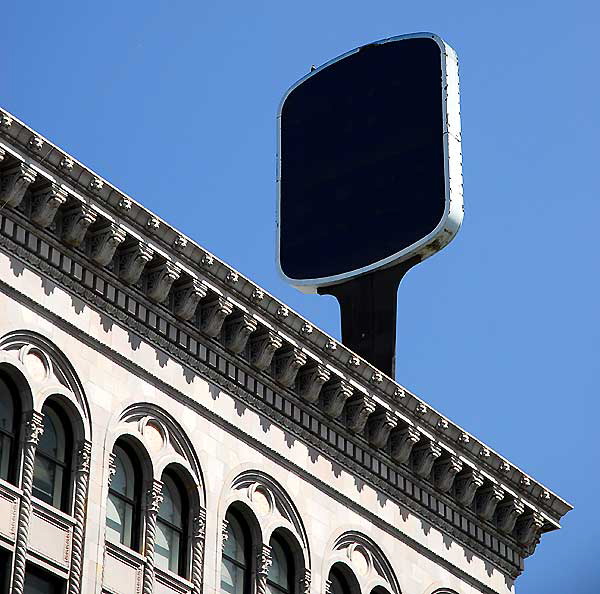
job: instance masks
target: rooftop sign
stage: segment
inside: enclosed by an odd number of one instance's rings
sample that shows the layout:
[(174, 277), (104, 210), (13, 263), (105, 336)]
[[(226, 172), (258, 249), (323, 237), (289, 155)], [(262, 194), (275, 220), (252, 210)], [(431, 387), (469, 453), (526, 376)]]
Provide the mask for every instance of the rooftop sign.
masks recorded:
[(441, 248), (453, 238), (461, 224), (463, 215), (458, 80), (458, 69), (455, 52), (437, 36), (428, 32), (382, 40), (351, 51), (318, 68), (292, 86), (283, 98), (279, 113), (278, 198), (278, 257), (280, 272), (289, 283), (308, 292), (412, 259), (422, 260)]

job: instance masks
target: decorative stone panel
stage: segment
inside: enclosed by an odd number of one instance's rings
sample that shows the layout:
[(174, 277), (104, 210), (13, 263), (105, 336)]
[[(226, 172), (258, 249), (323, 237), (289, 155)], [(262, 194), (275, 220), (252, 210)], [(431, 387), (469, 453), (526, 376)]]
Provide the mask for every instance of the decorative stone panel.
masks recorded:
[(28, 548), (44, 559), (48, 560), (68, 570), (70, 564), (73, 524), (73, 519), (55, 509), (43, 507), (39, 502), (32, 502), (33, 510), (30, 520)]
[(104, 566), (104, 577), (103, 590), (111, 594), (141, 594), (142, 588), (144, 561), (142, 557), (138, 554), (129, 549), (123, 548), (107, 541)]
[(15, 539), (18, 515), (19, 503), (19, 494), (8, 485), (0, 481), (0, 536), (5, 538), (12, 543)]

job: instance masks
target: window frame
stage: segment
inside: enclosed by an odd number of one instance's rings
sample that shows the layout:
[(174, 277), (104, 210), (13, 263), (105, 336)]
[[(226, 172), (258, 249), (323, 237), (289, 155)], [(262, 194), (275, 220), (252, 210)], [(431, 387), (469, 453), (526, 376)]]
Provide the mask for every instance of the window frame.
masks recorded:
[(276, 543), (280, 548), (287, 564), (287, 575), (288, 587), (286, 590), (280, 585), (269, 579), (269, 574), (267, 574), (267, 588), (271, 588), (275, 590), (275, 592), (282, 594), (295, 594), (295, 583), (296, 571), (294, 558), (289, 544), (284, 538), (275, 532), (271, 537), (269, 545), (273, 551), (274, 547), (272, 543)]
[[(123, 502), (127, 505), (131, 506), (131, 525), (129, 537), (130, 545), (120, 541), (117, 544), (140, 553), (141, 538), (140, 521), (142, 516), (141, 501), (142, 472), (138, 470), (140, 462), (139, 457), (135, 455), (134, 451), (126, 441), (117, 440), (113, 447), (112, 453), (115, 454), (115, 449), (120, 449), (127, 457), (132, 470), (133, 486), (133, 497), (130, 498), (113, 489), (110, 484), (108, 489), (107, 500), (112, 496)], [(109, 518), (105, 517), (105, 526), (108, 519)]]
[(245, 564), (225, 554), (225, 545), (222, 550), (219, 586), (219, 593), (222, 594), (223, 590), (221, 588), (224, 562), (227, 561), (242, 570), (243, 579), (242, 588), (242, 594), (250, 594), (251, 590), (253, 568), (251, 550), (252, 552), (253, 541), (250, 528), (242, 513), (234, 507), (230, 507), (227, 511), (224, 519), (229, 522), (228, 517), (232, 517), (237, 522), (244, 537), (244, 544), (243, 551)]
[[(18, 391), (11, 380), (4, 374), (0, 374), (0, 390), (2, 390), (2, 383), (6, 389), (6, 392), (12, 403), (13, 412), (12, 425), (12, 432), (0, 427), (0, 439), (8, 441), (8, 453), (4, 455), (4, 448), (0, 457), (0, 478), (13, 485), (17, 485), (17, 472), (18, 466), (17, 445), (19, 444), (20, 432), (20, 423), (22, 411), (22, 405)], [(6, 476), (2, 477), (2, 465), (6, 463)], [(6, 461), (3, 456), (7, 457)]]

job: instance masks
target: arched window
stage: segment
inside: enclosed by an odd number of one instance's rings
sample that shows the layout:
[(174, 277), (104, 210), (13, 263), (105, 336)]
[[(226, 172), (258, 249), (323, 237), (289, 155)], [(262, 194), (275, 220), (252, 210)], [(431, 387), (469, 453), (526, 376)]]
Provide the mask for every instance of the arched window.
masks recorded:
[(17, 419), (19, 418), (18, 401), (15, 397), (14, 390), (0, 377), (0, 477), (4, 480), (14, 482), (14, 463), (16, 455), (15, 446), (17, 442)]
[(162, 478), (163, 485), (162, 490), (163, 499), (158, 513), (155, 546), (155, 558), (156, 566), (183, 575), (185, 572), (185, 568), (187, 541), (188, 507), (184, 495), (184, 490), (180, 488), (175, 477), (165, 473)]
[(113, 453), (114, 472), (110, 484), (107, 504), (106, 525), (106, 538), (111, 542), (119, 543), (131, 548), (137, 549), (138, 537), (139, 501), (140, 479), (128, 448), (122, 444), (114, 446)]
[(332, 568), (329, 575), (330, 589), (330, 594), (358, 594), (359, 590), (356, 583), (356, 578), (352, 576), (350, 571), (340, 563), (336, 563)]
[(33, 496), (53, 506), (66, 511), (68, 504), (68, 496), (70, 476), (70, 459), (72, 454), (71, 437), (67, 427), (58, 408), (49, 403), (43, 406), (42, 411), (43, 417), (43, 431), (36, 449), (33, 484)]
[(222, 559), (221, 582), (221, 594), (248, 594), (250, 590), (250, 559), (249, 550), (251, 545), (248, 528), (239, 514), (232, 510), (226, 513), (227, 530)]
[(294, 576), (294, 564), (287, 544), (279, 537), (275, 535), (270, 540), (272, 562), (267, 577), (267, 592), (270, 594), (292, 594), (293, 590)]

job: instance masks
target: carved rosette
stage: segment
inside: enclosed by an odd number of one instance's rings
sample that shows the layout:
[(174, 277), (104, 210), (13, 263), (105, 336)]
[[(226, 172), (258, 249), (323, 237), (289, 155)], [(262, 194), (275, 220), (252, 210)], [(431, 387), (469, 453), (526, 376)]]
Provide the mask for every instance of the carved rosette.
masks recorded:
[(158, 512), (163, 499), (162, 494), (162, 482), (157, 480), (153, 480), (147, 493), (146, 515), (144, 549), (145, 559), (142, 594), (152, 594), (154, 586), (155, 564), (155, 550), (156, 528)]
[(398, 420), (395, 414), (390, 411), (383, 411), (382, 413), (376, 414), (371, 416), (368, 422), (368, 437), (372, 446), (376, 448), (384, 448), (388, 441), (391, 431), (397, 426)]
[(296, 347), (292, 347), (276, 354), (273, 361), (274, 373), (274, 378), (281, 384), (289, 388), (294, 385), (298, 372), (302, 366), (306, 364), (307, 360), (307, 355), (300, 349)]
[(499, 504), (496, 509), (496, 523), (499, 530), (508, 534), (512, 533), (518, 519), (524, 512), (525, 508), (524, 503), (518, 499), (511, 499), (513, 500), (504, 501)]
[(473, 468), (470, 468), (460, 473), (459, 473), (455, 479), (455, 495), (458, 502), (465, 506), (470, 506), (478, 489), (484, 484), (484, 478), (482, 474)]
[(200, 509), (194, 518), (193, 523), (192, 556), (191, 579), (193, 586), (193, 594), (202, 594), (204, 556), (206, 521), (206, 510)]
[(434, 463), (442, 455), (442, 449), (438, 444), (432, 441), (426, 441), (426, 442), (414, 448), (412, 452), (412, 463), (415, 473), (424, 478), (429, 477)]
[(267, 594), (267, 578), (272, 562), (271, 547), (262, 543), (258, 548), (256, 563), (256, 594)]
[(65, 213), (63, 220), (63, 232), (62, 237), (64, 242), (76, 248), (81, 245), (89, 228), (97, 219), (97, 212), (85, 203), (81, 204)]
[(412, 426), (409, 426), (393, 432), (391, 438), (390, 447), (390, 455), (397, 463), (405, 463), (408, 461), (413, 448), (421, 439), (421, 434), (418, 429)]
[(140, 278), (145, 267), (153, 258), (154, 252), (149, 246), (143, 243), (139, 243), (122, 251), (119, 261), (119, 276), (125, 282), (131, 284), (136, 284)]
[(74, 509), (73, 513), (75, 522), (73, 529), (71, 552), (71, 571), (69, 581), (68, 594), (80, 594), (81, 588), (83, 561), (83, 555), (87, 500), (91, 457), (91, 442), (85, 441), (79, 445), (77, 454), (75, 488), (74, 491)]
[(456, 475), (463, 469), (463, 462), (456, 456), (452, 455), (439, 461), (434, 465), (433, 477), (436, 488), (443, 492), (448, 492), (453, 486)]
[(109, 455), (108, 476), (107, 481), (109, 489), (111, 484), (113, 478), (115, 475), (117, 470), (116, 463), (116, 458), (115, 454), (111, 452)]
[(36, 449), (43, 431), (43, 415), (35, 411), (30, 411), (27, 415), (25, 422), (25, 438), (23, 454), (23, 465), (21, 487), (22, 493), (14, 552), (14, 570), (11, 594), (24, 594), (25, 570), (29, 525), (32, 507), (31, 503)]
[(174, 312), (177, 317), (186, 321), (192, 319), (196, 312), (199, 303), (208, 293), (208, 289), (206, 285), (197, 279), (191, 279), (189, 282), (177, 287), (173, 292), (174, 295), (173, 300)]
[(34, 169), (23, 163), (19, 163), (3, 172), (0, 182), (0, 206), (7, 206), (15, 208), (21, 203), (28, 187), (35, 181), (37, 174)]
[(481, 489), (477, 492), (476, 499), (476, 511), (480, 517), (486, 520), (491, 520), (498, 504), (504, 499), (505, 491), (497, 485), (491, 485), (491, 486)]
[(364, 429), (369, 418), (376, 410), (376, 404), (374, 399), (370, 396), (361, 392), (357, 397), (353, 397), (347, 401), (345, 409), (346, 413), (346, 424), (348, 429), (356, 433), (361, 433)]
[(350, 383), (338, 377), (337, 379), (331, 380), (322, 388), (320, 398), (321, 405), (324, 413), (333, 418), (338, 417), (341, 413), (347, 400), (353, 395), (354, 389)]
[(117, 248), (122, 244), (126, 237), (126, 231), (117, 224), (112, 223), (104, 229), (94, 234), (91, 240), (91, 258), (100, 266), (105, 266), (109, 264), (113, 258)]
[(223, 519), (221, 527), (221, 545), (222, 551), (224, 551), (226, 546), (227, 541), (229, 537), (228, 526), (229, 526), (229, 522), (225, 519)]
[(59, 208), (66, 203), (68, 197), (68, 193), (56, 183), (52, 183), (49, 187), (46, 187), (38, 191), (33, 194), (31, 220), (36, 224), (44, 228), (50, 226), (53, 222), (56, 214)]
[(528, 548), (534, 545), (545, 523), (542, 515), (536, 511), (532, 510), (518, 518), (516, 525), (516, 535), (519, 542)]
[(252, 336), (249, 342), (249, 355), (250, 363), (256, 368), (260, 370), (265, 370), (269, 368), (275, 353), (283, 344), (282, 338), (275, 332), (267, 329)]
[(257, 320), (252, 316), (244, 312), (240, 312), (231, 316), (226, 319), (223, 328), (223, 343), (226, 348), (236, 354), (241, 353), (245, 348), (251, 334), (257, 330), (258, 326)]
[(223, 296), (219, 296), (201, 305), (200, 316), (201, 317), (200, 328), (202, 332), (210, 337), (216, 337), (220, 334), (225, 318), (233, 312), (234, 305)]
[(298, 392), (302, 399), (310, 403), (316, 402), (319, 398), (322, 387), (331, 377), (331, 372), (322, 364), (314, 362), (305, 367), (298, 372), (296, 383)]
[(162, 303), (166, 299), (173, 284), (180, 276), (182, 271), (177, 265), (169, 261), (165, 261), (160, 265), (148, 271), (146, 281), (146, 293), (149, 299), (158, 303)]

